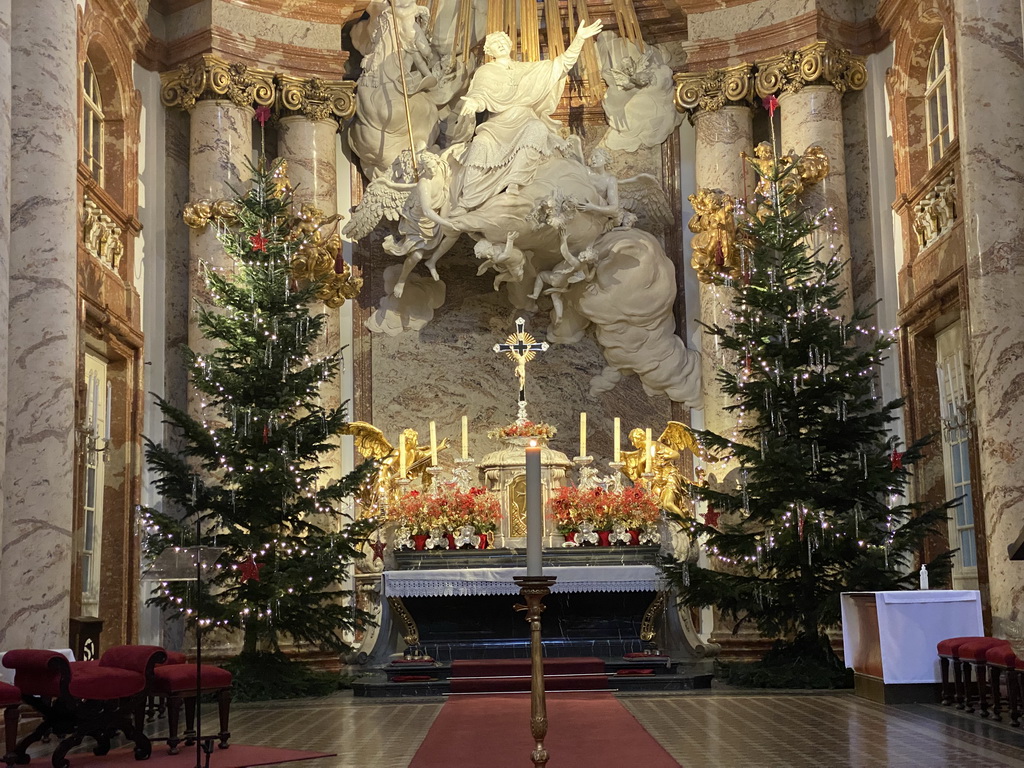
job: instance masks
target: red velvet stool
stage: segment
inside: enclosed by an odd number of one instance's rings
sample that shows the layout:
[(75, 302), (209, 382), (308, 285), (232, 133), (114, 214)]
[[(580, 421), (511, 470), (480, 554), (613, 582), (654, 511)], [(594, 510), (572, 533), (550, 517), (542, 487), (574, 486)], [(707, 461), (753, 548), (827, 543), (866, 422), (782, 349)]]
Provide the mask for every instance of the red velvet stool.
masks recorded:
[[(986, 638), (974, 636), (948, 638), (938, 643), (937, 650), (940, 661), (940, 666), (942, 697), (942, 705), (950, 705), (955, 701), (957, 709), (964, 709), (966, 700), (966, 692), (963, 681), (959, 653), (960, 646), (967, 642)], [(952, 666), (954, 678), (953, 689), (950, 689), (949, 680), (949, 674), (950, 666)]]
[(6, 683), (0, 682), (0, 706), (3, 710), (4, 714), (5, 748), (3, 759), (8, 767), (14, 766), (16, 762), (17, 735), (19, 720), (19, 711), (22, 700), (20, 689), (15, 686)]
[(232, 681), (232, 674), (223, 668), (207, 665), (200, 665), (198, 687), (196, 666), (192, 664), (174, 664), (161, 666), (155, 669), (153, 675), (152, 695), (166, 697), (168, 720), (168, 745), (170, 754), (176, 754), (181, 740), (178, 735), (180, 709), (184, 701), (186, 720), (186, 730), (184, 737), (186, 745), (192, 744), (195, 738), (201, 738), (203, 734), (197, 734), (194, 729), (196, 701), (197, 693), (214, 693), (218, 703), (220, 748), (227, 748), (230, 735), (228, 728)]
[[(145, 718), (147, 722), (151, 722), (155, 719), (163, 717), (166, 713), (167, 701), (166, 697), (155, 695), (150, 691), (146, 699), (145, 712)], [(184, 653), (177, 651), (166, 650), (167, 660), (163, 663), (168, 665), (183, 664), (187, 663), (187, 658)]]
[(965, 711), (970, 712), (974, 711), (970, 694), (972, 670), (976, 672), (976, 698), (980, 715), (985, 719), (989, 716), (987, 700), (987, 693), (989, 686), (989, 669), (987, 665), (987, 652), (993, 649), (1009, 648), (1008, 641), (992, 638), (976, 638), (961, 644), (958, 649), (959, 663), (962, 669), (963, 681), (965, 692)]
[(147, 736), (135, 724), (153, 667), (166, 657), (163, 649), (153, 646), (119, 646), (106, 651), (98, 662), (70, 663), (61, 653), (41, 650), (16, 650), (7, 652), (3, 658), (3, 666), (15, 670), (15, 683), (21, 690), (23, 700), (39, 712), (43, 721), (36, 729), (18, 743), (15, 752), (17, 763), (28, 763), (27, 749), (33, 743), (51, 734), (60, 736), (61, 740), (51, 758), (54, 768), (68, 768), (67, 752), (89, 736), (96, 740), (94, 754), (101, 755), (109, 752), (112, 737), (120, 730), (134, 745), (135, 758), (140, 760), (148, 758), (151, 752), (151, 744)]
[(1012, 725), (1019, 726), (1020, 711), (1019, 690), (1016, 668), (1018, 659), (1011, 646), (1007, 645), (990, 648), (986, 653), (986, 665), (989, 671), (993, 704), (991, 712), (992, 720), (1001, 720), (1002, 705), (1001, 686), (1001, 679), (1005, 671), (1008, 707)]

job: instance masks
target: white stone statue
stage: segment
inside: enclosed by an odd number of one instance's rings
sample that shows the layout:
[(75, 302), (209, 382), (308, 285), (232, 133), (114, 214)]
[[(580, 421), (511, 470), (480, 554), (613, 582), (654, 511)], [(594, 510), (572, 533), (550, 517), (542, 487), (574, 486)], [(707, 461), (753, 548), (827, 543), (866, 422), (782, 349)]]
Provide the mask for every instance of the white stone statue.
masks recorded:
[(465, 116), (487, 111), (488, 119), (478, 127), (468, 149), (460, 159), (463, 171), (455, 212), (472, 210), (506, 189), (514, 193), (531, 181), (543, 160), (566, 151), (566, 143), (560, 134), (561, 125), (550, 116), (556, 109), (563, 92), (567, 73), (577, 61), (585, 41), (601, 32), (602, 23), (597, 21), (588, 25), (581, 22), (573, 41), (563, 54), (551, 60), (535, 62), (518, 62), (511, 59), (512, 41), (504, 32), (490, 33), (485, 40), (484, 52), (494, 58), (476, 69), (460, 111)]
[(435, 310), (443, 305), (446, 292), (446, 283), (415, 275), (410, 276), (406, 289), (401, 297), (394, 296), (393, 289), (402, 268), (398, 265), (391, 265), (384, 270), (385, 289), (390, 295), (385, 295), (377, 308), (364, 325), (372, 332), (395, 336), (403, 332), (420, 330), (433, 318)]
[(675, 109), (673, 102), (674, 85), (672, 68), (667, 65), (660, 51), (649, 46), (642, 54), (635, 44), (606, 32), (597, 40), (603, 66), (602, 76), (608, 86), (602, 103), (610, 128), (601, 143), (610, 149), (634, 152), (642, 148), (659, 146), (678, 127), (683, 115)]

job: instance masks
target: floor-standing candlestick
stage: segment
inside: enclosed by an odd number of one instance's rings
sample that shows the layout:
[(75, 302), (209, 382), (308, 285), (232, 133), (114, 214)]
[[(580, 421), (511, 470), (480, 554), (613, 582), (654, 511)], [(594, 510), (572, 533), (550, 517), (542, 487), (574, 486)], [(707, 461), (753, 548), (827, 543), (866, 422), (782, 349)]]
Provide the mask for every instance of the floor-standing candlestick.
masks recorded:
[(526, 492), (527, 552), (527, 577), (542, 577), (542, 551), (543, 523), (541, 473), (541, 446), (533, 444), (525, 448)]
[(527, 605), (516, 605), (517, 610), (525, 611), (531, 634), (531, 733), (535, 742), (531, 757), (534, 768), (544, 768), (547, 764), (549, 756), (544, 744), (548, 726), (543, 668), (543, 654), (541, 640), (541, 618), (544, 608), (542, 603), (556, 580), (554, 576), (527, 576), (514, 579)]

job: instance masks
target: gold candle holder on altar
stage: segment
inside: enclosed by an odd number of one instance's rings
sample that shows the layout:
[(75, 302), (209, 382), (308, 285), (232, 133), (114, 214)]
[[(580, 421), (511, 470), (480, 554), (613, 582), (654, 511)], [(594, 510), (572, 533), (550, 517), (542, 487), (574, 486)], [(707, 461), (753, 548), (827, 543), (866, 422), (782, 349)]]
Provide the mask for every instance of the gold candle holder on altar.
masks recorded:
[(526, 604), (518, 604), (515, 609), (526, 613), (525, 619), (530, 624), (531, 642), (531, 715), (530, 726), (535, 745), (531, 757), (534, 768), (544, 768), (547, 764), (549, 756), (544, 744), (548, 726), (543, 666), (543, 654), (541, 640), (541, 619), (544, 609), (543, 600), (549, 593), (557, 577), (551, 576), (520, 576), (513, 578)]

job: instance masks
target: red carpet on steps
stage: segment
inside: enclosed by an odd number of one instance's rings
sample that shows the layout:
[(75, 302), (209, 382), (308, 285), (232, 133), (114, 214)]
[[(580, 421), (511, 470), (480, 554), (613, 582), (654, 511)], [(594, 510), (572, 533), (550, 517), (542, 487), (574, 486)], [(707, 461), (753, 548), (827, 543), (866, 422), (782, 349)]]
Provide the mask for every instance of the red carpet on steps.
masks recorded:
[[(452, 693), (498, 693), (530, 690), (531, 674), (531, 661), (527, 659), (484, 659), (480, 660), (457, 660), (452, 662), (450, 678), (450, 689)], [(550, 691), (567, 690), (604, 690), (609, 687), (604, 661), (596, 657), (544, 658), (545, 688)]]
[[(180, 753), (172, 756), (167, 754), (166, 745), (160, 742), (154, 742), (152, 756), (146, 761), (136, 761), (131, 747), (114, 750), (104, 756), (97, 756), (89, 752), (68, 754), (71, 768), (196, 768), (196, 755), (194, 747), (182, 747)], [(332, 756), (332, 753), (326, 753), (233, 744), (227, 749), (214, 748), (210, 761), (210, 768), (246, 768)], [(32, 764), (49, 765), (49, 757), (35, 759)]]
[[(496, 694), (453, 698), (446, 702), (408, 768), (521, 768), (532, 764), (530, 759), (533, 743), (530, 733), (530, 696)], [(550, 756), (549, 767), (556, 768), (680, 768), (679, 764), (654, 740), (640, 724), (610, 693), (554, 693), (547, 696), (549, 728), (545, 744)]]

